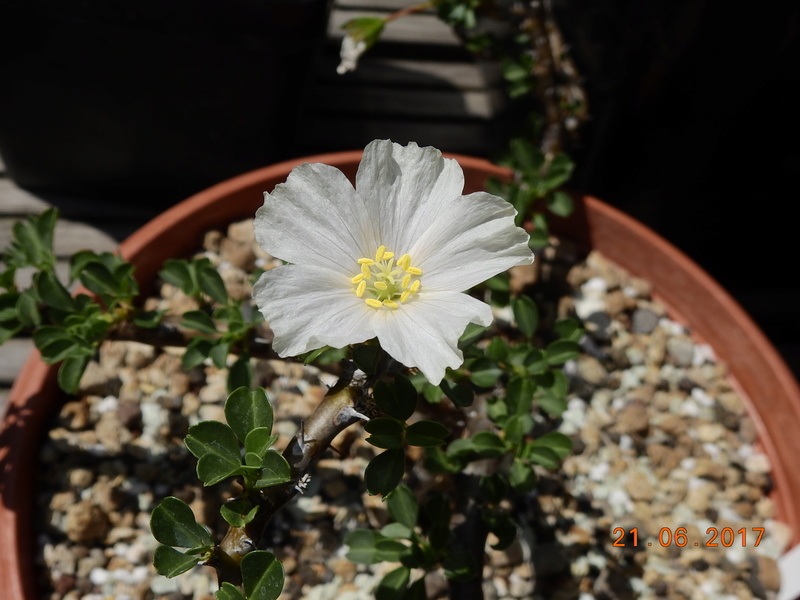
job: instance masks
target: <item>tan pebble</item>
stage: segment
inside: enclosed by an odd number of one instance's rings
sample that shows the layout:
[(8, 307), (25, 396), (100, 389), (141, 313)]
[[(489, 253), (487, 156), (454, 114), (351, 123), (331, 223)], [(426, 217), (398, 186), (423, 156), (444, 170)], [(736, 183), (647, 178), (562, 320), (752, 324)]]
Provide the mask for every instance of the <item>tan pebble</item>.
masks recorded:
[(659, 419), (658, 418), (657, 426), (669, 435), (679, 435), (685, 432), (688, 426), (686, 419), (676, 414), (669, 413), (664, 415)]
[(707, 457), (700, 457), (695, 460), (695, 464), (691, 473), (694, 477), (710, 479), (717, 481), (724, 481), (726, 477), (726, 467), (723, 465)]
[(755, 513), (755, 507), (753, 503), (746, 501), (740, 501), (735, 503), (733, 507), (737, 514), (743, 518), (748, 519), (752, 518)]
[(773, 501), (769, 498), (765, 497), (757, 501), (755, 507), (756, 513), (761, 520), (772, 519), (775, 515), (775, 509)]
[(758, 567), (758, 578), (767, 590), (778, 591), (780, 587), (780, 574), (777, 563), (774, 559), (759, 554), (756, 558)]
[(87, 488), (91, 486), (94, 480), (94, 474), (92, 470), (78, 467), (70, 470), (68, 476), (70, 486), (81, 489)]
[(649, 412), (645, 404), (639, 401), (635, 401), (630, 403), (621, 409), (617, 417), (617, 423), (615, 429), (620, 433), (643, 433), (649, 428)]
[(253, 219), (246, 219), (244, 220), (232, 223), (228, 226), (227, 237), (234, 241), (244, 243), (251, 243), (255, 241), (255, 233)]
[(742, 416), (745, 414), (746, 410), (745, 406), (739, 394), (732, 392), (724, 392), (717, 395), (717, 401), (722, 408), (736, 415)]
[(718, 489), (716, 484), (709, 482), (703, 482), (693, 488), (688, 490), (686, 497), (686, 504), (693, 510), (699, 513), (703, 513), (710, 508), (710, 503), (711, 499)]
[(577, 368), (579, 377), (580, 377), (585, 381), (593, 385), (599, 385), (604, 379), (608, 373), (599, 360), (591, 356), (586, 355), (582, 355), (578, 360)]
[(755, 422), (749, 417), (746, 416), (742, 418), (739, 427), (739, 435), (743, 442), (750, 444), (752, 444), (756, 442), (758, 438), (758, 431)]
[(769, 473), (771, 470), (771, 465), (767, 455), (758, 453), (760, 454), (753, 454), (746, 459), (744, 464), (746, 471), (754, 473)]
[(513, 293), (517, 294), (523, 291), (527, 287), (537, 282), (540, 266), (540, 262), (536, 261), (530, 265), (522, 265), (513, 267), (509, 270), (510, 280), (510, 288)]
[(625, 488), (629, 495), (634, 501), (639, 500), (645, 501), (654, 499), (655, 493), (655, 487), (650, 478), (646, 474), (639, 470), (635, 470), (628, 474), (625, 481)]
[(206, 250), (214, 253), (218, 253), (219, 251), (220, 242), (223, 237), (222, 231), (214, 230), (210, 230), (212, 231), (207, 231), (204, 235), (202, 247)]
[(67, 510), (65, 522), (65, 533), (71, 541), (80, 543), (104, 540), (110, 528), (110, 524), (107, 515), (96, 505), (88, 500), (84, 500), (71, 505)]
[(725, 428), (723, 425), (716, 423), (703, 423), (697, 426), (696, 431), (698, 440), (704, 443), (712, 443), (717, 441), (722, 438), (725, 432)]
[(109, 411), (103, 414), (96, 426), (97, 441), (114, 454), (120, 453), (122, 449), (132, 438), (131, 432), (123, 426), (117, 413)]

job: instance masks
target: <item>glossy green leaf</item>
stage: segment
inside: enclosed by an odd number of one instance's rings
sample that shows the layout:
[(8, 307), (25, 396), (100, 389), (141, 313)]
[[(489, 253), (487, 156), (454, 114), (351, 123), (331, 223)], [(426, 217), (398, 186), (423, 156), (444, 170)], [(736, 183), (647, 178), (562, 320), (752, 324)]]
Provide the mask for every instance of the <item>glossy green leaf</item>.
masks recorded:
[(165, 311), (155, 310), (153, 311), (139, 311), (134, 318), (134, 324), (139, 327), (146, 329), (153, 329), (159, 326)]
[(196, 565), (199, 561), (199, 556), (185, 554), (169, 546), (162, 545), (157, 547), (154, 553), (153, 560), (154, 566), (158, 574), (168, 578), (174, 577), (187, 571)]
[(182, 290), (185, 294), (192, 295), (196, 294), (196, 285), (192, 271), (187, 261), (178, 259), (169, 259), (165, 261), (162, 269), (159, 273), (160, 278), (164, 281)]
[(97, 294), (111, 294), (115, 292), (119, 286), (111, 272), (105, 265), (99, 262), (90, 262), (84, 265), (79, 275), (79, 279), (84, 286), (91, 291)]
[(215, 591), (215, 600), (247, 600), (246, 598), (238, 588), (229, 582), (223, 582), (219, 590)]
[(572, 443), (571, 439), (562, 433), (557, 431), (553, 431), (538, 437), (533, 443), (533, 446), (538, 447), (545, 447), (550, 449), (561, 459), (565, 458), (572, 452)]
[(567, 361), (576, 358), (580, 355), (580, 348), (576, 342), (565, 340), (558, 340), (549, 344), (546, 349), (546, 359), (548, 364), (554, 366), (561, 365)]
[[(16, 302), (15, 308), (16, 316), (22, 325), (29, 328), (36, 327), (41, 324), (41, 316), (38, 307), (38, 303), (32, 290), (28, 289), (21, 292)], [(7, 319), (0, 318), (0, 322)]]
[(547, 208), (554, 214), (561, 217), (567, 217), (574, 211), (574, 203), (571, 195), (566, 192), (558, 190), (552, 193), (547, 200)]
[(386, 495), (396, 488), (400, 482), (404, 474), (405, 468), (405, 455), (403, 449), (388, 449), (371, 460), (365, 471), (364, 479), (368, 492), (373, 495), (379, 494)]
[(561, 459), (558, 454), (550, 448), (545, 446), (537, 446), (533, 443), (527, 443), (523, 455), (524, 458), (536, 464), (543, 466), (548, 469), (556, 469), (559, 465)]
[(243, 585), (246, 597), (253, 600), (276, 600), (283, 590), (285, 577), (282, 563), (271, 553), (267, 551), (252, 551), (242, 559), (241, 566)]
[(428, 420), (424, 420), (413, 423), (406, 430), (406, 441), (409, 445), (424, 447), (439, 446), (443, 444), (450, 434), (450, 430), (444, 425), (436, 421)]
[(539, 323), (539, 313), (538, 308), (530, 297), (523, 295), (514, 299), (512, 307), (515, 321), (521, 333), (530, 339), (537, 330)]
[(369, 529), (357, 529), (350, 532), (345, 535), (344, 542), (348, 547), (347, 558), (351, 561), (357, 564), (373, 564), (381, 560), (378, 556), (378, 551), (375, 545), (381, 540), (386, 539), (383, 535), (376, 531)]
[(482, 458), (496, 458), (503, 455), (506, 450), (506, 446), (502, 439), (495, 433), (487, 431), (481, 431), (469, 438), (452, 441), (447, 450), (448, 456), (453, 457), (468, 456), (472, 454), (476, 454)]
[(380, 533), (387, 538), (396, 539), (411, 539), (413, 532), (409, 527), (397, 522), (392, 522), (381, 528)]
[(490, 341), (485, 350), (485, 353), (488, 358), (493, 361), (498, 362), (504, 361), (508, 353), (508, 345), (501, 337), (493, 337)]
[(246, 452), (255, 454), (262, 459), (273, 444), (274, 445), (278, 438), (278, 435), (272, 435), (270, 429), (266, 427), (257, 427), (249, 432), (245, 439), (244, 446)]
[(524, 493), (531, 492), (535, 487), (537, 479), (536, 475), (532, 467), (525, 461), (515, 458), (509, 471), (509, 481), (511, 485), (517, 493)]
[(390, 514), (397, 522), (413, 530), (416, 524), (419, 512), (419, 506), (413, 493), (406, 485), (400, 485), (387, 497), (387, 507)]
[(184, 441), (190, 452), (198, 458), (197, 469), (197, 475), (207, 486), (217, 483), (238, 472), (241, 465), (240, 451), (236, 436), (230, 427), (217, 421), (203, 421), (191, 427)]
[(184, 370), (189, 370), (202, 364), (209, 356), (214, 344), (211, 340), (200, 337), (194, 337), (189, 343), (184, 351), (181, 361), (181, 365)]
[(366, 441), (375, 446), (381, 448), (399, 448), (403, 446), (404, 432), (404, 424), (393, 418), (380, 417), (370, 420), (364, 427), (365, 431), (371, 434)]
[(572, 318), (563, 318), (556, 321), (554, 328), (555, 332), (560, 338), (575, 342), (578, 342), (584, 334), (584, 331), (577, 320)]
[(210, 533), (201, 525), (197, 523), (190, 507), (180, 499), (173, 497), (165, 497), (152, 512), (150, 523), (152, 534), (157, 541), (168, 546), (175, 546), (185, 548), (199, 548), (211, 545), (212, 541)]
[(194, 310), (183, 313), (183, 318), (181, 322), (181, 326), (188, 329), (192, 329), (204, 334), (213, 335), (217, 333), (216, 325), (210, 315), (204, 311), (200, 310)]
[(496, 363), (487, 359), (478, 359), (471, 363), (470, 368), (470, 374), (469, 378), (472, 383), (479, 387), (489, 388), (495, 385), (503, 372)]
[(220, 508), (220, 513), (227, 523), (233, 527), (243, 527), (248, 523), (252, 521), (258, 510), (258, 505), (252, 505), (248, 502), (240, 500), (224, 503)]
[(424, 463), (426, 469), (434, 473), (456, 473), (461, 471), (463, 466), (459, 460), (451, 460), (449, 455), (439, 447), (426, 447), (426, 457)]
[(375, 600), (402, 600), (410, 579), (410, 568), (402, 566), (391, 571), (384, 576), (379, 583), (375, 591)]
[(352, 352), (353, 360), (357, 367), (369, 375), (376, 373), (377, 364), (381, 350), (379, 346), (372, 344), (361, 344), (354, 347)]
[(60, 388), (69, 394), (73, 394), (77, 393), (81, 379), (87, 367), (90, 360), (88, 356), (73, 356), (65, 359), (59, 367), (57, 379)]
[(506, 420), (503, 428), (505, 439), (512, 443), (517, 444), (523, 441), (525, 437), (531, 430), (534, 424), (533, 417), (529, 414), (522, 414), (520, 415), (513, 415)]
[(449, 381), (443, 378), (439, 386), (444, 393), (453, 403), (457, 407), (463, 408), (471, 406), (474, 401), (474, 394), (469, 385), (463, 383), (453, 384)]
[(218, 342), (209, 349), (209, 357), (214, 365), (219, 369), (227, 368), (227, 361), (229, 353), (230, 344), (223, 342)]
[(271, 432), (274, 418), (273, 409), (265, 390), (261, 387), (251, 390), (246, 387), (239, 387), (229, 394), (224, 409), (226, 419), (230, 427), (235, 433), (239, 440), (245, 441), (250, 432), (258, 428), (263, 428)]
[(505, 404), (507, 405), (509, 414), (526, 414), (531, 411), (533, 400), (533, 395), (536, 388), (534, 383), (530, 378), (524, 377), (511, 377), (506, 388)]
[(480, 339), (485, 335), (487, 328), (470, 322), (465, 329), (464, 333), (460, 337), (458, 343), (459, 348), (466, 348)]
[(37, 292), (43, 303), (49, 307), (68, 312), (74, 311), (76, 307), (75, 301), (64, 286), (52, 272), (43, 271), (34, 274), (34, 285)]
[(202, 292), (220, 304), (227, 304), (228, 300), (228, 294), (223, 280), (219, 272), (213, 266), (209, 265), (204, 267), (199, 268), (197, 272), (197, 278), (200, 289)]
[(255, 488), (259, 489), (284, 483), (291, 480), (291, 469), (285, 458), (278, 452), (274, 450), (268, 450), (264, 456), (260, 476), (255, 484)]
[(418, 395), (412, 383), (404, 375), (398, 375), (394, 382), (388, 383), (382, 380), (377, 382), (373, 390), (373, 397), (378, 408), (384, 413), (401, 421), (407, 420), (413, 413), (416, 408), (417, 399)]

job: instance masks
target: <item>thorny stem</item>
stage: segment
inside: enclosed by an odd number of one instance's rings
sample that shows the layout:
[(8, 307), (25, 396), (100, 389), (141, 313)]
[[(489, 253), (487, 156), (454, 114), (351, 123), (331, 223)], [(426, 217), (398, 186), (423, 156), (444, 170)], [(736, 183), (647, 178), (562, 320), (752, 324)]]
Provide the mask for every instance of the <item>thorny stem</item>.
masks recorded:
[(282, 454), (291, 467), (291, 481), (256, 492), (253, 499), (259, 506), (255, 519), (243, 527), (230, 527), (222, 541), (215, 549), (215, 554), (208, 564), (216, 569), (220, 583), (227, 581), (235, 585), (241, 585), (239, 564), (244, 556), (254, 549), (268, 523), (283, 506), (304, 489), (304, 477), (310, 468), (330, 446), (333, 440), (341, 431), (365, 418), (361, 411), (365, 410), (366, 399), (362, 382), (352, 383), (352, 371), (344, 374), (339, 384), (333, 387), (305, 422), (298, 433), (290, 442)]

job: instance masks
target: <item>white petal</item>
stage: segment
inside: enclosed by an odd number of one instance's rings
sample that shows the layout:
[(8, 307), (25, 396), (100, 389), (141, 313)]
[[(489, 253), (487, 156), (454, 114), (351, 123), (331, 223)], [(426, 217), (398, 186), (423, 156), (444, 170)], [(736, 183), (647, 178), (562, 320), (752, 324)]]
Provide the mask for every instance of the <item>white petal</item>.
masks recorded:
[(488, 326), (492, 321), (492, 314), (489, 306), (465, 294), (450, 292), (431, 292), (420, 295), (412, 301), (398, 309), (376, 311), (378, 317), (374, 321), (376, 333), (381, 346), (387, 353), (405, 366), (419, 368), (432, 384), (439, 385), (447, 367), (458, 368), (463, 362), (463, 354), (458, 348), (458, 340), (470, 322)]
[(263, 249), (275, 256), (290, 263), (326, 266), (343, 274), (356, 274), (358, 270), (357, 259), (375, 253), (375, 241), (369, 223), (369, 215), (362, 201), (344, 175), (337, 169), (327, 165), (306, 163), (293, 169), (286, 182), (276, 186), (272, 193), (265, 194), (265, 204), (256, 212), (255, 225), (256, 239)]
[(377, 140), (367, 145), (356, 178), (356, 188), (368, 207), (379, 234), (379, 242), (398, 254), (406, 253), (412, 244), (436, 219), (443, 206), (443, 202), (460, 196), (464, 185), (463, 171), (454, 159), (444, 159), (439, 151), (431, 147), (420, 148), (414, 142), (404, 147), (386, 140)]
[(423, 270), (422, 283), (423, 289), (463, 291), (515, 265), (530, 264), (534, 257), (528, 246), (529, 236), (524, 230), (514, 225), (515, 209), (505, 200), (484, 192), (477, 192), (454, 200), (443, 206), (437, 218), (417, 241), (410, 251), (414, 264)]
[(261, 275), (254, 287), (254, 299), (275, 335), (273, 347), (280, 356), (294, 356), (327, 345), (338, 348), (368, 340), (376, 336), (371, 321), (375, 311), (366, 306), (351, 290), (351, 285), (347, 278), (324, 268), (301, 265), (285, 265), (268, 271)]

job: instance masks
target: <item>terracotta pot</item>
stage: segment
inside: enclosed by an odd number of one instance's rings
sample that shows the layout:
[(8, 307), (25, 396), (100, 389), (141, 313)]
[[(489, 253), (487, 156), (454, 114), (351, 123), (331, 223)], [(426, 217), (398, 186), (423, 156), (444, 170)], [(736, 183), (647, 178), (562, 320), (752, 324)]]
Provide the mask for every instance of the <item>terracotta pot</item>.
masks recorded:
[[(774, 348), (736, 302), (690, 259), (647, 228), (595, 198), (576, 197), (578, 209), (570, 219), (553, 223), (553, 229), (597, 250), (633, 274), (651, 281), (654, 293), (678, 320), (690, 326), (697, 339), (709, 344), (730, 369), (730, 373), (758, 427), (761, 443), (773, 464), (774, 494), (779, 518), (790, 525), (796, 543), (800, 529), (800, 507), (793, 499), (800, 497), (800, 478), (793, 477), (794, 459), (800, 452), (800, 388)], [(56, 385), (56, 371), (34, 355), (29, 358), (10, 393), (0, 435), (0, 548), (0, 579), (4, 587), (4, 598), (16, 600), (37, 598), (34, 572), (33, 491), (37, 452), (47, 419), (64, 400)], [(251, 217), (263, 201), (262, 192), (285, 180), (291, 168), (302, 162), (323, 162), (337, 167), (353, 178), (362, 154), (355, 151), (322, 155), (277, 164), (233, 178), (208, 189), (171, 208), (132, 235), (120, 247), (121, 254), (137, 266), (137, 276), (145, 291), (166, 258), (189, 255), (199, 247), (204, 231), (241, 218)], [(486, 177), (507, 175), (507, 171), (481, 159), (455, 155), (465, 170), (467, 192), (482, 189)]]

